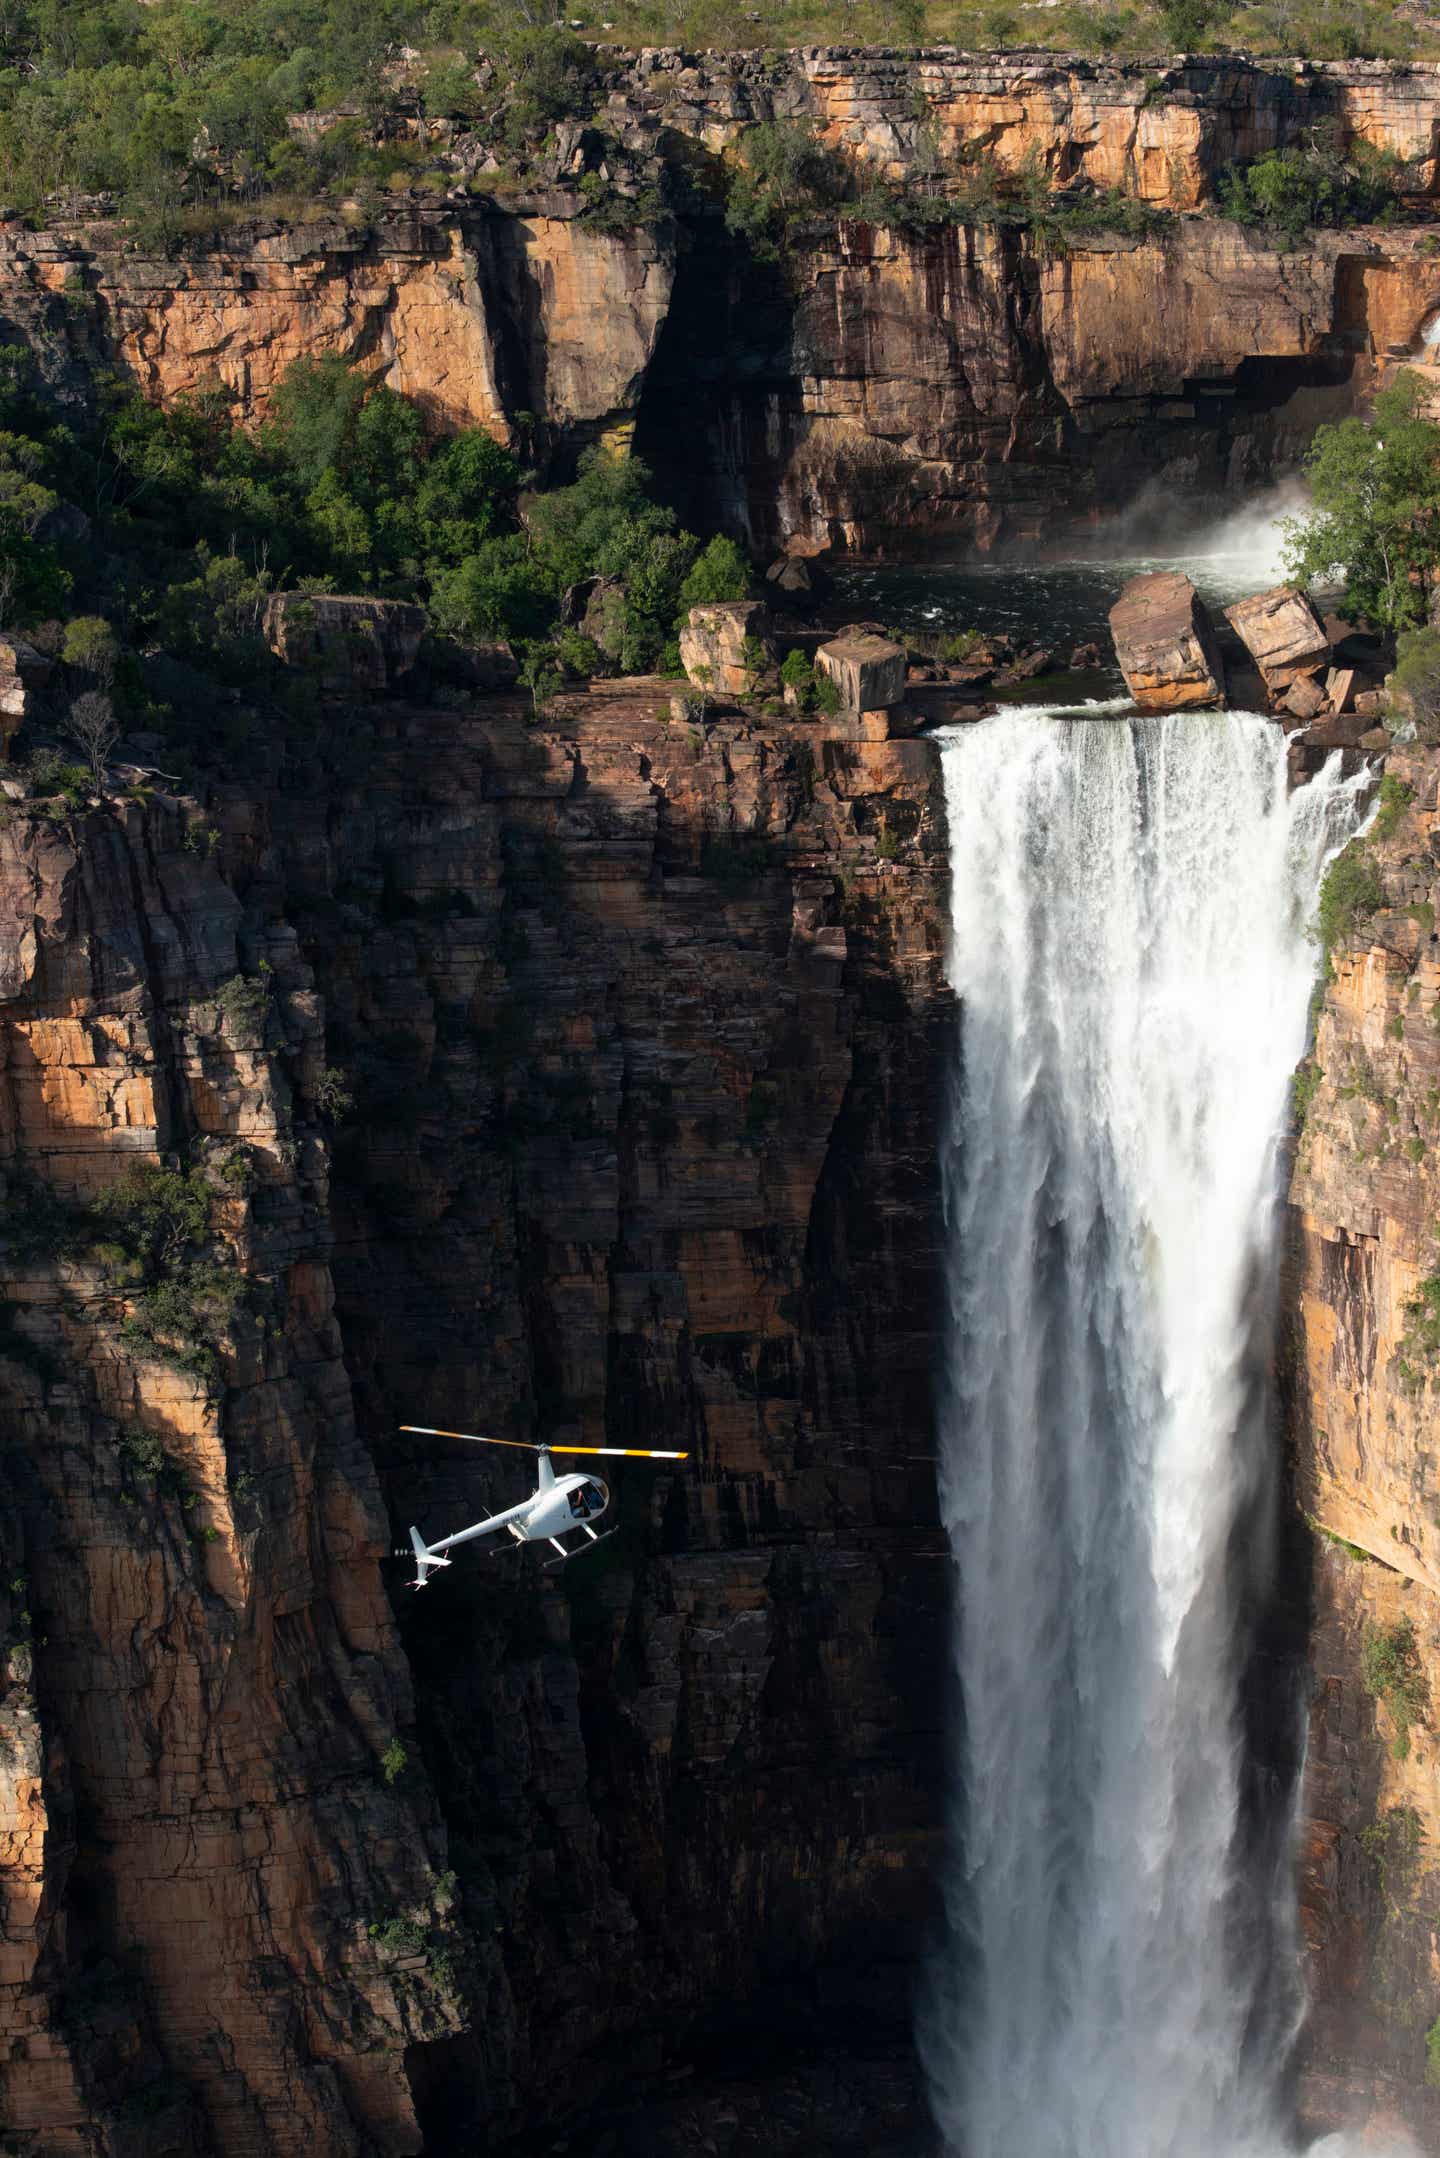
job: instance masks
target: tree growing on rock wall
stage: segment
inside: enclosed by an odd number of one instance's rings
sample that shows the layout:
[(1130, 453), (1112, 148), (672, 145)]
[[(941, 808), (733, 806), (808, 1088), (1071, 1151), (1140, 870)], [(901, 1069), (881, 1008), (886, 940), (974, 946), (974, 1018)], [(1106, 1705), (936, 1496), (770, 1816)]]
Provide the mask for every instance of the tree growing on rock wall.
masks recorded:
[(1347, 607), (1381, 628), (1399, 632), (1424, 622), (1432, 572), (1440, 562), (1440, 429), (1426, 415), (1431, 392), (1416, 374), (1407, 371), (1377, 395), (1368, 419), (1351, 418), (1319, 429), (1305, 464), (1316, 509), (1312, 516), (1287, 523), (1286, 560), (1291, 571), (1302, 584), (1324, 583), (1343, 576)]
[(107, 763), (120, 733), (111, 699), (100, 691), (90, 690), (73, 700), (63, 725), (65, 733), (74, 741), (86, 759), (95, 793), (103, 792)]

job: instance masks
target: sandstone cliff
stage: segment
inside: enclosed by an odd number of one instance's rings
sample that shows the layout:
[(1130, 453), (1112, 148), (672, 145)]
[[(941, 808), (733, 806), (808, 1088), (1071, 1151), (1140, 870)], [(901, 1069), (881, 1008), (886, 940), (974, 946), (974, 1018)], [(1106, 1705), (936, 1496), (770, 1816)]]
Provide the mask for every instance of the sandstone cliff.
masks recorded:
[[(1416, 200), (1435, 191), (1440, 72), (1362, 64), (1288, 71), (1229, 60), (1129, 72), (1077, 62), (832, 53), (693, 59), (664, 51), (616, 63), (591, 127), (567, 123), (530, 189), (470, 195), (493, 181), (461, 139), (451, 197), (348, 204), (299, 224), (262, 223), (155, 259), (135, 250), (112, 221), (36, 233), (0, 226), (0, 334), (34, 345), (57, 395), (83, 396), (88, 358), (108, 355), (162, 400), (219, 384), (256, 420), (296, 354), (337, 352), (420, 401), (440, 427), (474, 422), (560, 465), (597, 435), (633, 436), (673, 498), (700, 527), (721, 518), (756, 546), (871, 553), (1057, 538), (1148, 495), (1166, 516), (1292, 469), (1318, 420), (1354, 408), (1389, 363), (1426, 357), (1425, 334), (1440, 311), (1440, 265), (1427, 228), (1398, 226), (1279, 242), (1215, 215), (1216, 181), (1231, 162), (1301, 140), (1321, 117), (1406, 156)], [(746, 129), (779, 114), (809, 118), (853, 165), (903, 179), (922, 150), (1038, 168), (1053, 188), (1112, 187), (1177, 214), (1150, 237), (1032, 232), (1018, 225), (875, 226), (839, 210), (769, 259), (727, 228), (716, 197)], [(599, 219), (581, 185), (609, 171), (616, 146), (654, 176), (653, 207)]]
[(1337, 948), (1320, 1016), (1292, 1186), (1291, 1245), (1283, 1300), (1288, 1421), (1297, 1498), (1314, 1534), (1291, 1551), (1290, 1569), (1312, 1673), (1303, 1906), (1316, 2004), (1307, 2041), (1306, 2093), (1317, 2124), (1405, 2117), (1428, 2148), (1440, 2127), (1428, 2033), (1440, 2015), (1440, 1964), (1435, 1951), (1436, 1896), (1440, 1891), (1440, 1816), (1435, 1787), (1440, 1699), (1440, 1568), (1437, 1564), (1435, 1425), (1436, 1345), (1427, 1288), (1440, 1271), (1440, 1214), (1434, 1178), (1440, 1083), (1440, 959), (1435, 938), (1438, 755), (1413, 746), (1390, 753), (1388, 775), (1399, 789), (1367, 850), (1379, 877)]
[[(695, 2028), (751, 2019), (802, 2032), (825, 1988), (825, 2021), (908, 1997), (884, 1969), (914, 1953), (937, 1814), (942, 1541), (935, 1523), (929, 1390), (936, 1241), (933, 1131), (951, 1018), (938, 967), (944, 879), (932, 748), (789, 723), (676, 726), (657, 683), (572, 699), (542, 730), (502, 698), (465, 710), (332, 708), (325, 747), (197, 806), (160, 798), (48, 819), (16, 804), (4, 829), (6, 1162), (12, 1180), (3, 1381), (8, 1687), (3, 1698), (5, 2121), (56, 2150), (396, 2152), (514, 2128), (667, 2061)], [(381, 1583), (386, 1529), (372, 1460), (403, 1524), (444, 1530), (515, 1494), (498, 1460), (399, 1439), (402, 1420), (620, 1443), (664, 1434), (693, 1452), (684, 1474), (616, 1473), (620, 1535), (574, 1576), (483, 1558), (404, 1607), (406, 1669)], [(133, 1296), (88, 1246), (56, 1259), (55, 1195), (107, 1192), (124, 1164), (170, 1158), (205, 1171), (227, 1262), (245, 1289), (205, 1380), (136, 1346)], [(557, 2018), (576, 2074), (557, 2090), (550, 2069)]]
[(984, 55), (941, 49), (918, 53), (841, 47), (782, 53), (691, 54), (661, 49), (610, 61), (599, 116), (630, 146), (640, 146), (668, 128), (715, 149), (736, 144), (750, 125), (778, 118), (814, 120), (826, 141), (844, 154), (900, 178), (933, 148), (955, 159), (986, 152), (1011, 172), (1035, 163), (1057, 187), (1080, 181), (1133, 195), (1158, 207), (1186, 211), (1213, 204), (1225, 168), (1304, 141), (1318, 125), (1330, 124), (1410, 162), (1416, 193), (1440, 191), (1440, 64), (1256, 62), (1233, 55), (1128, 65), (1038, 51)]

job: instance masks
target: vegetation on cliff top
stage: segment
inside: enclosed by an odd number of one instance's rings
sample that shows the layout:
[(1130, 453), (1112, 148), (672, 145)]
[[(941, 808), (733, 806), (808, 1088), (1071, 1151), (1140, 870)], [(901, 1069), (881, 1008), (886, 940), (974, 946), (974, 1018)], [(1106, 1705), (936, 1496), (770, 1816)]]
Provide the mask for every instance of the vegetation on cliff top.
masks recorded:
[[(154, 237), (264, 198), (295, 204), (401, 186), (451, 188), (459, 177), (442, 152), (451, 133), (471, 131), (504, 161), (533, 152), (560, 118), (589, 115), (600, 99), (604, 41), (705, 47), (790, 46), (812, 42), (954, 43), (973, 52), (1035, 45), (1152, 60), (1209, 46), (1327, 59), (1379, 54), (1404, 57), (1424, 42), (1410, 14), (1383, 0), (1144, 0), (1112, 9), (970, 0), (845, 0), (844, 8), (778, 0), (741, 12), (708, 0), (621, 0), (601, 11), (563, 18), (524, 0), (517, 9), (483, 0), (295, 0), (17, 0), (0, 21), (0, 198), (27, 214), (96, 196), (115, 203)], [(1297, 215), (1305, 179), (1277, 169), (1256, 198), (1241, 184), (1234, 200), (1263, 214)]]
[[(342, 590), (421, 602), (439, 631), (467, 643), (513, 640), (537, 692), (567, 673), (641, 672), (666, 661), (680, 619), (692, 604), (745, 595), (749, 565), (730, 539), (699, 540), (649, 497), (644, 465), (589, 451), (571, 485), (524, 495), (520, 462), (479, 428), (436, 441), (413, 403), (333, 359), (297, 361), (283, 381), (270, 421), (256, 433), (236, 427), (221, 390), (157, 409), (117, 381), (106, 387), (95, 425), (77, 430), (59, 422), (30, 389), (24, 352), (0, 349), (0, 626), (25, 629), (63, 667), (71, 729), (93, 772), (113, 741), (110, 701), (128, 723), (165, 727), (167, 703), (207, 709), (193, 691), (197, 674), (244, 687), (264, 686), (272, 667), (261, 633), (264, 604), (275, 589)], [(105, 724), (93, 738), (82, 725), (88, 698)]]

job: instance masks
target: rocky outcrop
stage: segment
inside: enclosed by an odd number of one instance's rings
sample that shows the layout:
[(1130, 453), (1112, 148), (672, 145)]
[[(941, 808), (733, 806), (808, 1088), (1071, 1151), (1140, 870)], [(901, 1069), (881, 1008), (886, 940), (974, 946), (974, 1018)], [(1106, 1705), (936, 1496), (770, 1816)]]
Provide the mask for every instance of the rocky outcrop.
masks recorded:
[[(648, 202), (597, 215), (565, 158), (527, 193), (339, 209), (290, 226), (263, 222), (157, 261), (130, 249), (114, 223), (43, 234), (0, 227), (0, 313), (7, 338), (29, 343), (57, 401), (77, 399), (87, 352), (117, 357), (152, 398), (224, 387), (245, 417), (261, 418), (285, 369), (299, 354), (339, 354), (419, 401), (438, 426), (478, 425), (562, 470), (588, 441), (634, 441), (692, 525), (708, 530), (718, 515), (758, 552), (955, 550), (1016, 539), (1049, 544), (1138, 500), (1172, 533), (1176, 497), (1202, 505), (1292, 470), (1318, 421), (1356, 409), (1388, 366), (1429, 354), (1423, 336), (1440, 309), (1440, 268), (1425, 227), (1313, 233), (1298, 247), (1214, 214), (1214, 178), (1233, 159), (1304, 138), (1322, 112), (1415, 155), (1416, 186), (1433, 187), (1433, 68), (1273, 71), (1236, 61), (1130, 72), (1068, 62), (829, 54), (688, 61), (664, 52), (616, 61), (597, 119), (654, 171)], [(779, 114), (817, 117), (845, 153), (903, 176), (915, 152), (979, 147), (1003, 165), (1036, 157), (1057, 191), (1111, 183), (1179, 212), (1148, 235), (981, 226), (868, 224), (835, 207), (771, 259), (724, 225), (725, 158), (746, 128)], [(681, 134), (709, 173), (697, 190), (671, 155)]]
[(52, 672), (52, 663), (23, 639), (11, 635), (0, 637), (0, 755), (9, 756), (9, 746), (25, 717), (35, 709), (36, 696), (46, 685)]
[(424, 608), (404, 602), (308, 593), (279, 593), (265, 604), (262, 628), (267, 646), (279, 660), (308, 674), (316, 684), (330, 694), (381, 695), (401, 685), (414, 667), (428, 623)]
[(768, 656), (763, 641), (769, 629), (769, 611), (757, 601), (708, 603), (692, 607), (679, 638), (680, 658), (690, 681), (719, 695), (744, 697), (754, 691)]
[(851, 632), (822, 644), (815, 653), (814, 665), (834, 683), (844, 710), (861, 713), (884, 711), (902, 700), (905, 688), (906, 654), (904, 648), (879, 635)]
[[(928, 1439), (939, 1236), (932, 1144), (953, 1014), (940, 976), (945, 894), (935, 749), (811, 721), (672, 723), (658, 681), (563, 698), (538, 728), (519, 698), (448, 710), (332, 704), (322, 752), (289, 740), (283, 785), (257, 730), (245, 771), (211, 798), (212, 844), (193, 804), (117, 804), (67, 822), (13, 806), (0, 885), (19, 961), (6, 988), (4, 1130), (32, 1239), (4, 1252), (5, 1594), (11, 1599), (0, 1720), (7, 2124), (77, 2151), (143, 2117), (147, 2154), (450, 2149), (575, 2112), (552, 2075), (557, 2016), (591, 2100), (659, 2073), (696, 2025), (801, 2032), (820, 1986), (829, 2030), (909, 1999), (898, 1969), (915, 1955), (939, 1829), (939, 1677), (946, 1574)], [(516, 1493), (509, 1459), (403, 1439), (402, 1421), (690, 1449), (684, 1474), (616, 1463), (619, 1535), (572, 1574), (529, 1572), (515, 1553), (458, 1565), (402, 1608), (402, 1659), (376, 1564), (394, 1535), (376, 1509), (376, 1465), (398, 1520), (439, 1534)], [(225, 1268), (245, 1292), (198, 1379), (138, 1345), (133, 1297), (102, 1258), (65, 1256), (51, 1194), (108, 1191), (123, 1163), (175, 1159), (204, 1173)]]
[(1189, 578), (1180, 573), (1160, 571), (1143, 574), (1129, 581), (1108, 617), (1118, 662), (1136, 707), (1143, 712), (1165, 712), (1220, 704), (1224, 697), (1224, 668), (1214, 644), (1208, 612)]
[(957, 160), (986, 155), (1011, 174), (1038, 167), (1052, 184), (1114, 189), (1160, 207), (1185, 212), (1213, 204), (1224, 171), (1273, 149), (1306, 144), (1317, 126), (1329, 125), (1407, 160), (1416, 193), (1439, 193), (1440, 68), (1433, 64), (1257, 62), (1234, 55), (1161, 59), (1143, 67), (1038, 51), (989, 54), (822, 48), (793, 53), (689, 54), (672, 49), (614, 58), (607, 73), (604, 119), (634, 148), (670, 128), (713, 148), (741, 143), (748, 126), (774, 118), (814, 122), (824, 141), (847, 157), (899, 180), (938, 153)]
[(1434, 1161), (1440, 1138), (1440, 958), (1434, 932), (1440, 885), (1436, 856), (1438, 754), (1412, 746), (1390, 752), (1390, 799), (1350, 885), (1318, 1024), (1314, 1058), (1299, 1080), (1300, 1126), (1291, 1195), (1284, 1368), (1293, 1478), (1314, 1542), (1291, 1557), (1291, 1578), (1310, 1583), (1310, 1608), (1300, 1613), (1314, 1676), (1307, 1775), (1304, 1909), (1315, 2005), (1307, 2041), (1305, 2095), (1318, 2125), (1407, 2120), (1426, 2149), (1440, 2133), (1440, 2101), (1427, 2086), (1427, 2033), (1440, 2014), (1432, 1919), (1440, 1829), (1435, 1787), (1440, 1703), (1440, 1561), (1434, 1443), (1440, 1265)]

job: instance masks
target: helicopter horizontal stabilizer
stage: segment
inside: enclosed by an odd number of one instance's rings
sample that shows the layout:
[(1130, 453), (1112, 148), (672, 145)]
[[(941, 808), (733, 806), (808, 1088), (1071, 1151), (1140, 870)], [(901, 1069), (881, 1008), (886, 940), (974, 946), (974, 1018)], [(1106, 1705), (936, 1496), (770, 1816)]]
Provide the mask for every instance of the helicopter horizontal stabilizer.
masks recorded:
[(413, 1525), (410, 1529), (411, 1543), (417, 1567), (417, 1575), (414, 1586), (419, 1589), (425, 1585), (430, 1568), (448, 1566), (452, 1561), (433, 1552), (426, 1546), (417, 1529)]

